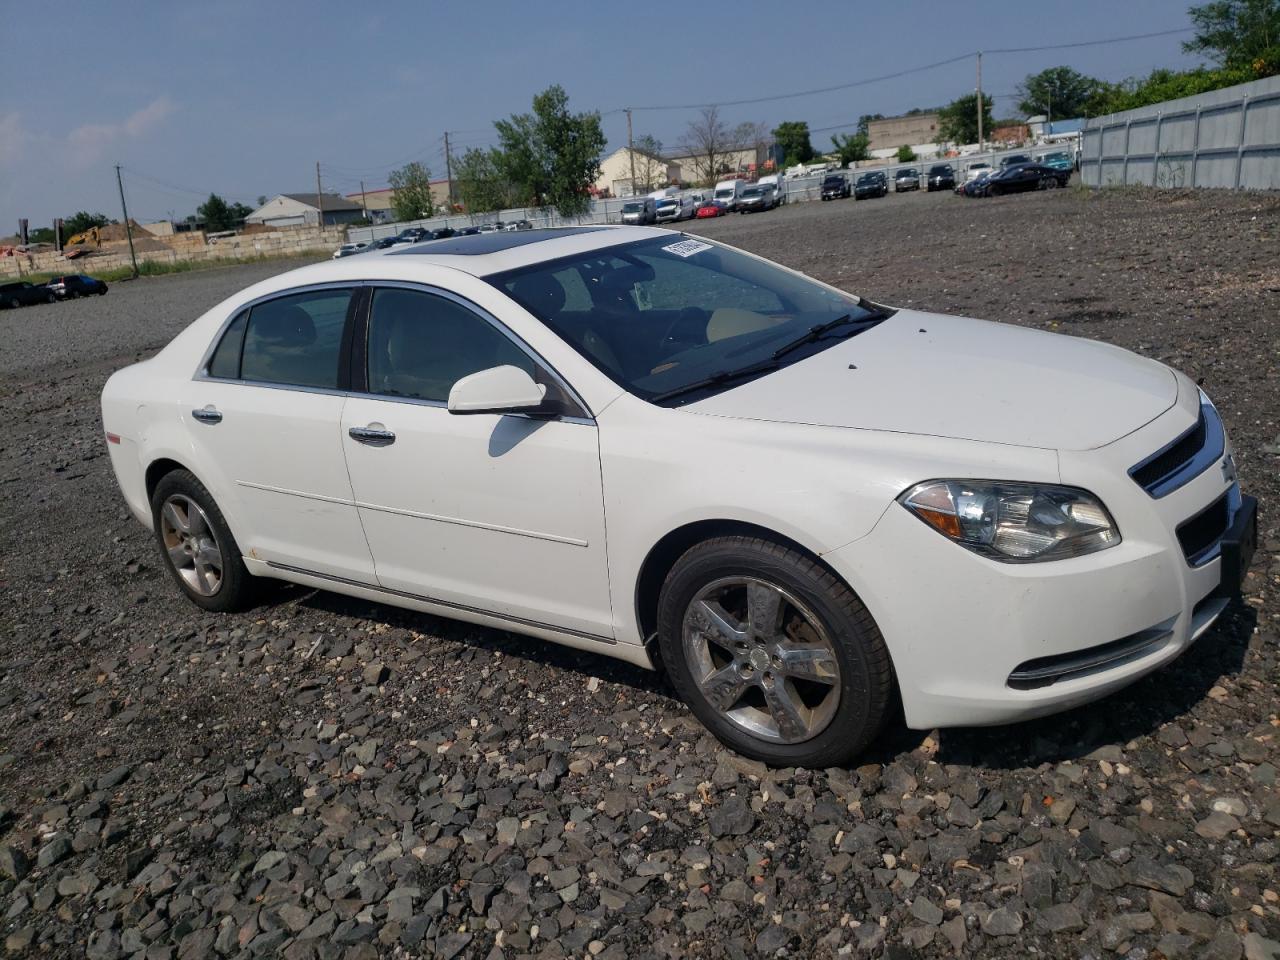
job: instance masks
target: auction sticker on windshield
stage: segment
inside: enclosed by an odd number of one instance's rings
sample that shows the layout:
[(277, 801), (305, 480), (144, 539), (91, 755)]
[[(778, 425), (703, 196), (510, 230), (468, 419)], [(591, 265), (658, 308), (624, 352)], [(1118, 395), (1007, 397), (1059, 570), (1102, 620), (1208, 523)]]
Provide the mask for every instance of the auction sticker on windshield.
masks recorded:
[(696, 240), (688, 239), (673, 244), (662, 247), (663, 250), (684, 258), (686, 258), (702, 251), (712, 249), (712, 245)]

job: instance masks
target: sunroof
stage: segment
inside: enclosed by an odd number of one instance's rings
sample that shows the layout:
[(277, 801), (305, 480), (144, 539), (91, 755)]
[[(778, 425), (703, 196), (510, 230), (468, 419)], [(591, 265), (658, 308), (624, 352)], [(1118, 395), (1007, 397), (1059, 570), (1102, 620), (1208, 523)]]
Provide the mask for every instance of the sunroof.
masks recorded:
[(502, 231), (453, 237), (417, 243), (402, 249), (388, 251), (388, 255), (411, 255), (420, 254), (443, 255), (479, 255), (499, 252), (528, 244), (607, 229), (599, 226), (580, 226), (513, 231)]

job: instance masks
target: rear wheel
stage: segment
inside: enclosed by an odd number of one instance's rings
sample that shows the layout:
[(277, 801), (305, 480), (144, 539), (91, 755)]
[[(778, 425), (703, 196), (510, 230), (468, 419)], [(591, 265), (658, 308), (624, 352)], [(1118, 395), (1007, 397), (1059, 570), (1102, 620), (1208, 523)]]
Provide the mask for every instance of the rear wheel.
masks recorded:
[(659, 633), (662, 656), (675, 687), (701, 721), (729, 747), (747, 756), (780, 766), (831, 766), (846, 763), (864, 749), (878, 733), (888, 712), (892, 695), (892, 670), (885, 644), (870, 614), (853, 593), (826, 568), (797, 551), (764, 539), (737, 536), (712, 539), (688, 550), (667, 577), (659, 603)]
[(17, 309), (20, 305), (20, 301), (16, 298), (11, 298), (5, 302), (5, 307), (9, 309)]
[(156, 486), (151, 502), (154, 528), (163, 561), (177, 584), (191, 601), (206, 611), (229, 612), (249, 607), (257, 595), (257, 583), (245, 568), (239, 548), (216, 502), (196, 477), (186, 470), (175, 470), (162, 478)]

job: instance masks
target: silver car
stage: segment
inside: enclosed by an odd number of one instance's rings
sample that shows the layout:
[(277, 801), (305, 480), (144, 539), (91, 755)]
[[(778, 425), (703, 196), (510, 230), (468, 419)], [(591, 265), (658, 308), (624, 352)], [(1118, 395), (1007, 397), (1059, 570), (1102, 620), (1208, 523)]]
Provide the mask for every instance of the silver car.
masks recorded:
[(907, 168), (899, 170), (895, 178), (895, 192), (901, 192), (920, 189), (920, 177), (918, 171), (913, 168)]

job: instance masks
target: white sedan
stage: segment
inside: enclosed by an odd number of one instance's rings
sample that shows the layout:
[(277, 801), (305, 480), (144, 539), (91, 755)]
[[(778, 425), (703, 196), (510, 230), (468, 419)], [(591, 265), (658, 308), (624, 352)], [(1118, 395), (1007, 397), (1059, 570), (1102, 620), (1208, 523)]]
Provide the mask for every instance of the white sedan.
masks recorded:
[(1110, 345), (995, 323), (884, 307), (722, 244), (653, 228), (579, 227), (449, 238), (303, 268), (257, 284), (208, 311), (153, 358), (117, 372), (103, 389), (103, 417), (112, 463), (130, 510), (153, 531), (178, 587), (200, 608), (223, 612), (251, 604), (260, 578), (273, 578), (488, 625), (666, 670), (694, 713), (728, 746), (772, 764), (843, 764), (869, 745), (899, 697), (909, 727), (1003, 723), (1064, 709), (1102, 696), (1171, 661), (1207, 630), (1238, 590), (1256, 538), (1256, 501), (1241, 494), (1224, 428), (1212, 404), (1184, 374)]

